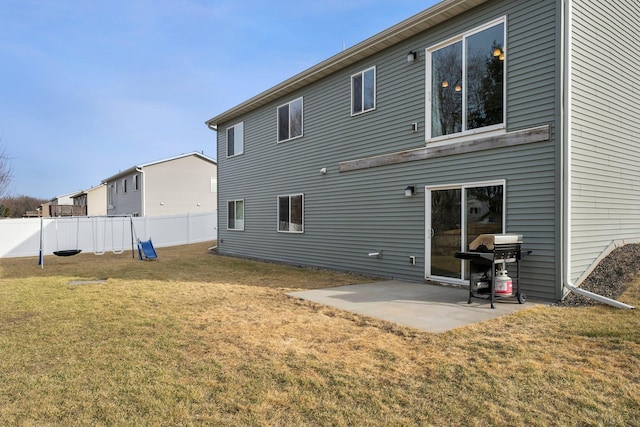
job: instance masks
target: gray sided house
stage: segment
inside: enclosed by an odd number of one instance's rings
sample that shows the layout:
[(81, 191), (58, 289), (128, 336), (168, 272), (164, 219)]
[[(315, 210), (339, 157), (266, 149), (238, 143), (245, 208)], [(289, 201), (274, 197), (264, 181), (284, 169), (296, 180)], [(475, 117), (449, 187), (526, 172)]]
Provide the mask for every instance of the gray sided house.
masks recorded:
[(219, 168), (219, 249), (221, 253), (419, 281), (468, 284), (468, 262), (453, 257), (480, 233), (522, 233), (525, 247), (534, 252), (522, 262), (521, 281), (527, 296), (556, 301), (566, 295), (568, 282), (579, 284), (602, 257), (617, 245), (640, 239), (640, 101), (638, 41), (639, 3), (634, 1), (558, 0), (446, 0), (346, 50), (209, 120), (206, 125), (216, 130)]
[(196, 152), (192, 152), (161, 160), (134, 166), (102, 181), (106, 185), (107, 209), (107, 215), (159, 216), (183, 214), (201, 212), (211, 212), (217, 210), (217, 164), (215, 160), (203, 154)]

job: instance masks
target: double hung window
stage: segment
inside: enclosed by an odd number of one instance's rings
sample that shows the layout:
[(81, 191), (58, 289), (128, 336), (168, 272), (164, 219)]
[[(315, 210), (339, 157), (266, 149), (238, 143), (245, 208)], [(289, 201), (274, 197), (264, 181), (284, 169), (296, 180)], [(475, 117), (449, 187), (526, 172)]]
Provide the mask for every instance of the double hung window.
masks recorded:
[(352, 115), (360, 114), (369, 111), (374, 110), (376, 106), (376, 69), (374, 66), (359, 73), (352, 75), (351, 80), (352, 106)]
[(243, 152), (243, 142), (244, 136), (243, 125), (243, 121), (227, 129), (227, 157), (230, 157), (244, 153)]
[(228, 202), (228, 216), (227, 230), (237, 230), (241, 231), (244, 230), (244, 200), (232, 200)]
[(278, 142), (281, 142), (300, 137), (303, 135), (303, 98), (301, 97), (277, 108), (277, 116)]
[(287, 232), (302, 233), (304, 230), (304, 215), (303, 194), (298, 194), (294, 195), (278, 196), (278, 232)]
[(451, 135), (494, 130), (504, 128), (505, 105), (505, 21), (501, 19), (428, 50), (428, 79), (430, 86), (430, 99), (427, 104), (430, 115), (426, 121), (430, 128), (428, 135), (431, 139)]
[(115, 189), (115, 184), (112, 184), (108, 186), (107, 199), (108, 208), (112, 210), (114, 202), (116, 192)]

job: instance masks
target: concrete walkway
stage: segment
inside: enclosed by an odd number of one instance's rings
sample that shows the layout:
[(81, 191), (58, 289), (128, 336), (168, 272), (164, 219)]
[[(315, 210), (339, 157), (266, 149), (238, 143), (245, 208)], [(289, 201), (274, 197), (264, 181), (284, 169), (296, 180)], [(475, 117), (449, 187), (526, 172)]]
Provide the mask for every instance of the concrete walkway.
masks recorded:
[(473, 299), (471, 304), (467, 304), (469, 290), (457, 288), (391, 280), (372, 283), (311, 290), (288, 293), (290, 296), (330, 306), (368, 316), (436, 333), (442, 332), (459, 327), (488, 320), (532, 306), (532, 303), (519, 304), (515, 298), (502, 299), (494, 303), (496, 309), (491, 309), (489, 300)]

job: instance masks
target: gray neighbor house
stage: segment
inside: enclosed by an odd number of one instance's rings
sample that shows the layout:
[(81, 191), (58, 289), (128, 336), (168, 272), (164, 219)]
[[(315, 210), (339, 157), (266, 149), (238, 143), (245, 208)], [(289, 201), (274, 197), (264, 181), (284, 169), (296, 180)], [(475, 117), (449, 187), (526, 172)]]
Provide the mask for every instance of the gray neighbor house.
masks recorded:
[(579, 285), (598, 262), (615, 247), (640, 239), (640, 76), (639, 38), (640, 4), (634, 1), (572, 0), (446, 0), (320, 63), (206, 122), (217, 134), (219, 189), (219, 251), (223, 254), (355, 272), (412, 281), (465, 285), (469, 278), (469, 263), (453, 256), (481, 233), (511, 233), (523, 235), (523, 247), (533, 252), (523, 260), (520, 277), (523, 290), (531, 297), (552, 301), (562, 300), (571, 284)]

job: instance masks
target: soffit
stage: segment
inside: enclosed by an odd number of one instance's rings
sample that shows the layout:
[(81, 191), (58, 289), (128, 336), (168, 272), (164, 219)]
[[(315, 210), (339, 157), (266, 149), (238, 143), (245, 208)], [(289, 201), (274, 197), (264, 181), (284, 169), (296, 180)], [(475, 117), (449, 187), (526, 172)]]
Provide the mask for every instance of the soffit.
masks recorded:
[(385, 49), (409, 38), (488, 1), (489, 0), (443, 0), (430, 8), (409, 18), (394, 26), (373, 36), (358, 44), (298, 74), (262, 93), (215, 117), (205, 123), (210, 126), (216, 126), (220, 123), (226, 122), (275, 100), (336, 72)]

